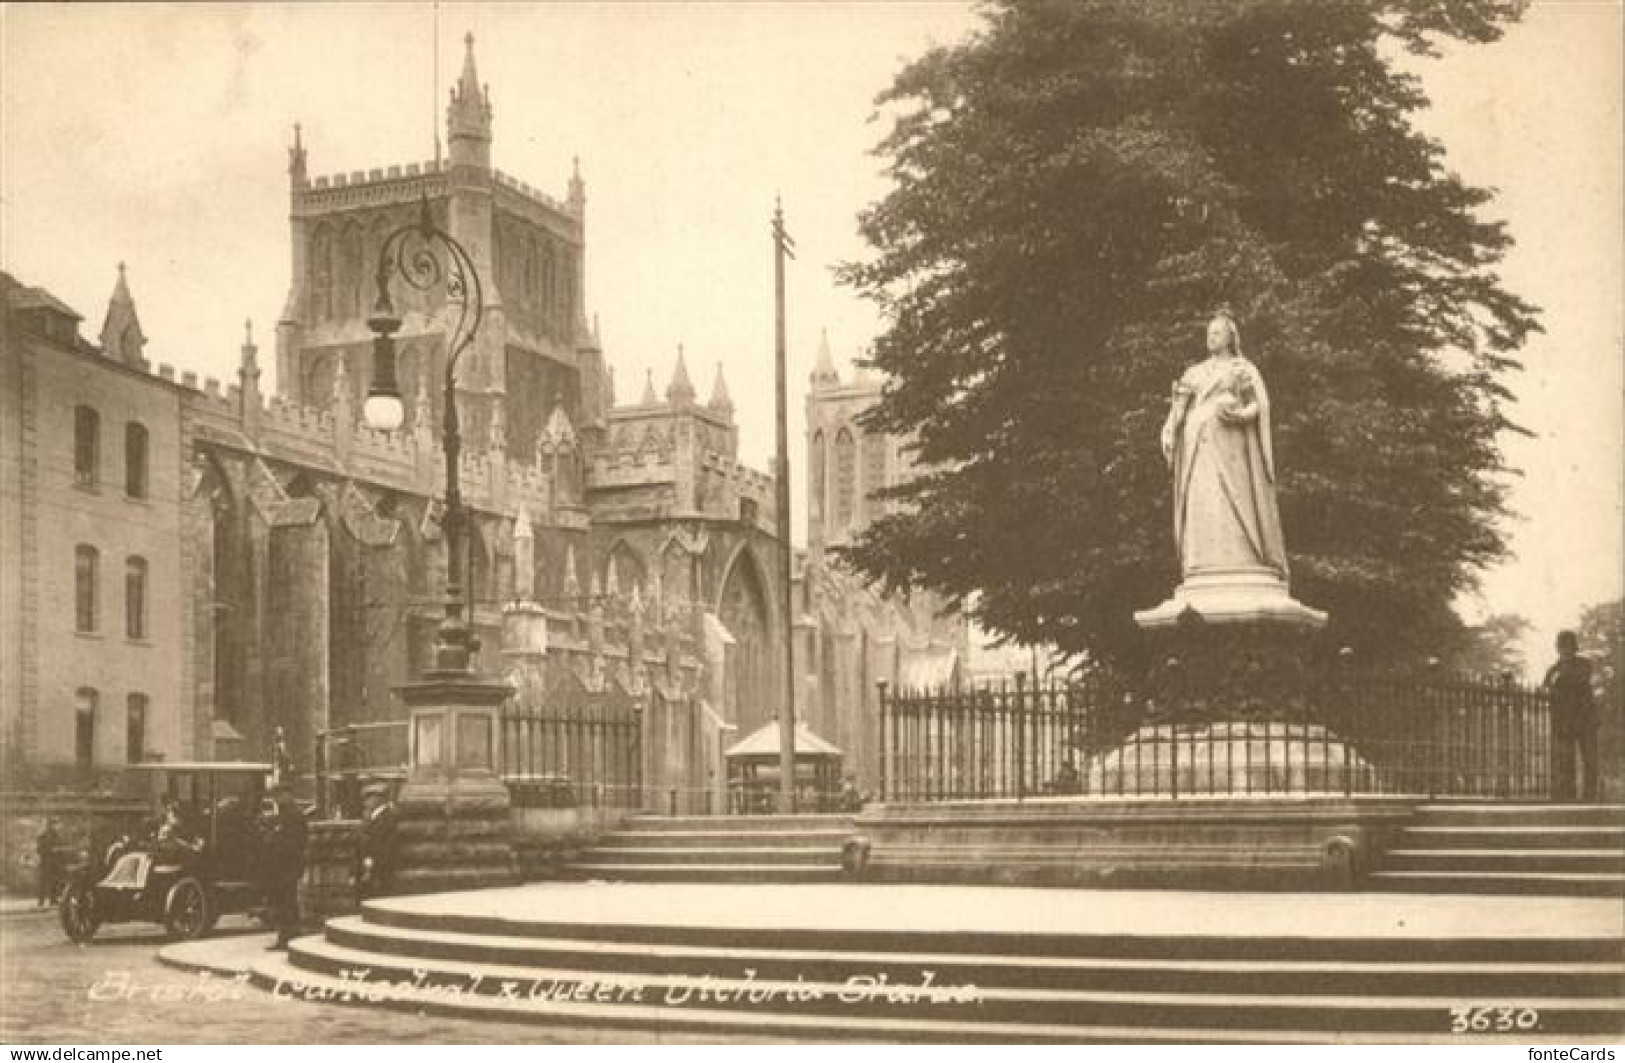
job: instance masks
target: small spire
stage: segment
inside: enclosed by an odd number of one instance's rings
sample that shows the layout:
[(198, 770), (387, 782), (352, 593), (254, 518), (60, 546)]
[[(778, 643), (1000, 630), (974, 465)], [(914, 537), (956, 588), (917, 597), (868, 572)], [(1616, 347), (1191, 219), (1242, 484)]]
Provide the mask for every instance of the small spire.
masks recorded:
[(345, 359), (340, 355), (337, 360), (332, 388), (332, 396), (335, 403), (348, 403), (352, 396)]
[(474, 53), (474, 35), (470, 32), (465, 35), (465, 54), (463, 68), (457, 83), (451, 88), (451, 100), (448, 116), (448, 134), (453, 143), (454, 152), (453, 165), (456, 165), (455, 153), (457, 140), (464, 136), (488, 140), (491, 132), (491, 108), (489, 99), (479, 80)]
[(130, 365), (139, 365), (146, 339), (141, 329), (134, 301), (128, 287), (125, 262), (120, 261), (117, 266), (118, 274), (101, 331), (100, 339), (104, 354)]
[(507, 443), (503, 404), (499, 401), (492, 406), (491, 417), (488, 430), (488, 441), (489, 449), (494, 453), (502, 453), (506, 451)]
[(571, 204), (579, 210), (585, 201), (585, 187), (581, 172), (579, 156), (572, 156), (572, 171), (568, 186), (568, 196)]
[(244, 389), (249, 389), (257, 379), (260, 373), (257, 363), (257, 346), (254, 342), (251, 319), (245, 319), (245, 331), (244, 342), (240, 349), (239, 378)]
[(687, 372), (683, 345), (679, 342), (676, 362), (671, 380), (666, 390), (667, 401), (675, 405), (691, 404), (697, 395)]
[(433, 422), (432, 406), (427, 383), (427, 374), (419, 373), (413, 408), (413, 423), (414, 429), (420, 429), (426, 432), (432, 430)]
[(289, 149), (289, 163), (288, 168), (290, 176), (295, 184), (301, 184), (305, 182), (307, 154), (302, 141), (302, 127), (300, 123), (296, 122), (293, 127), (294, 134), (293, 143)]
[(645, 387), (640, 404), (647, 406), (658, 405), (659, 401), (653, 382), (652, 375), (652, 368), (646, 370), (646, 382)]
[(811, 381), (816, 385), (838, 385), (840, 381), (840, 376), (834, 364), (830, 349), (827, 328), (821, 330), (821, 337), (815, 367), (811, 375)]
[(723, 363), (718, 360), (715, 378), (709, 405), (714, 410), (731, 413), (734, 407), (725, 382)]

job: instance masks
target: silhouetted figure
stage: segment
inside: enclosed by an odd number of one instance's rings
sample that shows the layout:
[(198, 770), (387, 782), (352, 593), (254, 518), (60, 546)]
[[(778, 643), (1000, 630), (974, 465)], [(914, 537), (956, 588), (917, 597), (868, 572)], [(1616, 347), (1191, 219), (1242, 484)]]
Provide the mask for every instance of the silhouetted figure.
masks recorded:
[(396, 841), (395, 834), (397, 812), (390, 798), (388, 785), (372, 784), (365, 789), (363, 797), (364, 805), (360, 851), (360, 865), (357, 876), (358, 893), (361, 898), (367, 898), (387, 895), (392, 891)]
[[(1572, 801), (1581, 796), (1588, 802), (1597, 802), (1600, 793), (1598, 769), (1598, 722), (1592, 688), (1592, 662), (1578, 654), (1578, 639), (1574, 631), (1562, 631), (1555, 640), (1559, 659), (1548, 670), (1543, 684), (1550, 697), (1553, 798), (1560, 801)], [(1576, 776), (1576, 751), (1583, 771), (1583, 790)]]
[(298, 885), (304, 866), (307, 836), (305, 816), (286, 787), (278, 784), (270, 792), (271, 808), (263, 818), (260, 874), (266, 899), (272, 910), (277, 936), (272, 948), (285, 948), (300, 928)]
[(57, 820), (48, 817), (36, 839), (36, 849), (38, 872), (38, 907), (47, 907), (54, 904), (60, 887), (61, 869), (60, 849), (62, 841), (57, 829)]

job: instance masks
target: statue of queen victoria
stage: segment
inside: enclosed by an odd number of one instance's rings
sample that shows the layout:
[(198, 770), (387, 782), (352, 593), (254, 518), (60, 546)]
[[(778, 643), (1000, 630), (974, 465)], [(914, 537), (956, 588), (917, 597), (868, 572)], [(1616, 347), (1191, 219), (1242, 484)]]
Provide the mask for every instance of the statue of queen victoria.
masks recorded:
[(1135, 613), (1141, 627), (1156, 627), (1174, 623), (1190, 609), (1207, 621), (1270, 619), (1320, 627), (1326, 615), (1292, 600), (1288, 588), (1288, 567), (1278, 508), (1268, 392), (1258, 368), (1242, 354), (1239, 329), (1227, 310), (1214, 315), (1207, 329), (1207, 358), (1189, 368), (1174, 385), (1170, 409), (1161, 434), (1161, 448), (1173, 474), (1173, 526), (1182, 579), (1172, 598), (1154, 609)]

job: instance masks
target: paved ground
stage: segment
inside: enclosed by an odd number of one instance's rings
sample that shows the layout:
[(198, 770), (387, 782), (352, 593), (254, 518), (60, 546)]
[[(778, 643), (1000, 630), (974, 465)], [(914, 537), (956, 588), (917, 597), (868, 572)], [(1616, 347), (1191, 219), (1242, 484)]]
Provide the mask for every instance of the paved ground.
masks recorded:
[(1616, 899), (1356, 893), (1240, 893), (849, 884), (748, 885), (549, 883), (465, 893), (391, 899), (380, 903), (406, 911), (430, 911), (527, 920), (748, 928), (807, 927), (860, 930), (952, 930), (968, 932), (1399, 938), (1458, 937), (1625, 937), (1625, 907)]
[[(692, 1042), (714, 1043), (717, 1038), (664, 1036), (655, 1031), (615, 1031), (443, 1018), (374, 1008), (330, 1006), (279, 999), (259, 989), (211, 974), (179, 971), (159, 964), (154, 957), (165, 942), (156, 928), (136, 926), (105, 928), (88, 947), (67, 942), (52, 913), (0, 915), (0, 1043), (41, 1045), (223, 1043), (256, 1044), (298, 1043), (545, 1044)], [(241, 960), (262, 954), (270, 935), (230, 931), (231, 920), (225, 920), (226, 932), (207, 943)]]

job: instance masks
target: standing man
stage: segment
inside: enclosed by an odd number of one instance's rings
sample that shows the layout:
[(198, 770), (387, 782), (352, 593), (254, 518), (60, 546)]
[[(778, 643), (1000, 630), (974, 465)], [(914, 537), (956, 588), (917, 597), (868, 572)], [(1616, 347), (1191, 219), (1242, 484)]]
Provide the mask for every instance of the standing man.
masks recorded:
[(273, 949), (285, 949), (300, 927), (298, 900), (298, 885), (304, 866), (307, 832), (304, 814), (293, 798), (285, 783), (276, 783), (270, 791), (271, 808), (264, 814), (261, 877), (266, 899), (272, 908), (277, 934)]
[(53, 817), (48, 817), (36, 840), (37, 869), (38, 873), (38, 906), (43, 908), (54, 905), (60, 883), (60, 853), (61, 839), (57, 829), (57, 820)]
[(389, 787), (381, 782), (366, 786), (363, 796), (364, 806), (360, 852), (360, 866), (357, 876), (358, 895), (361, 899), (387, 895), (391, 890), (395, 843), (396, 809), (389, 797)]
[[(1598, 724), (1592, 692), (1592, 662), (1578, 654), (1578, 638), (1574, 631), (1562, 631), (1556, 638), (1557, 660), (1548, 671), (1543, 684), (1550, 697), (1553, 786), (1553, 798), (1562, 801), (1574, 801), (1582, 792), (1584, 801), (1596, 802), (1600, 791), (1598, 773)], [(1575, 756), (1577, 748), (1584, 777), (1584, 790), (1577, 786)]]

